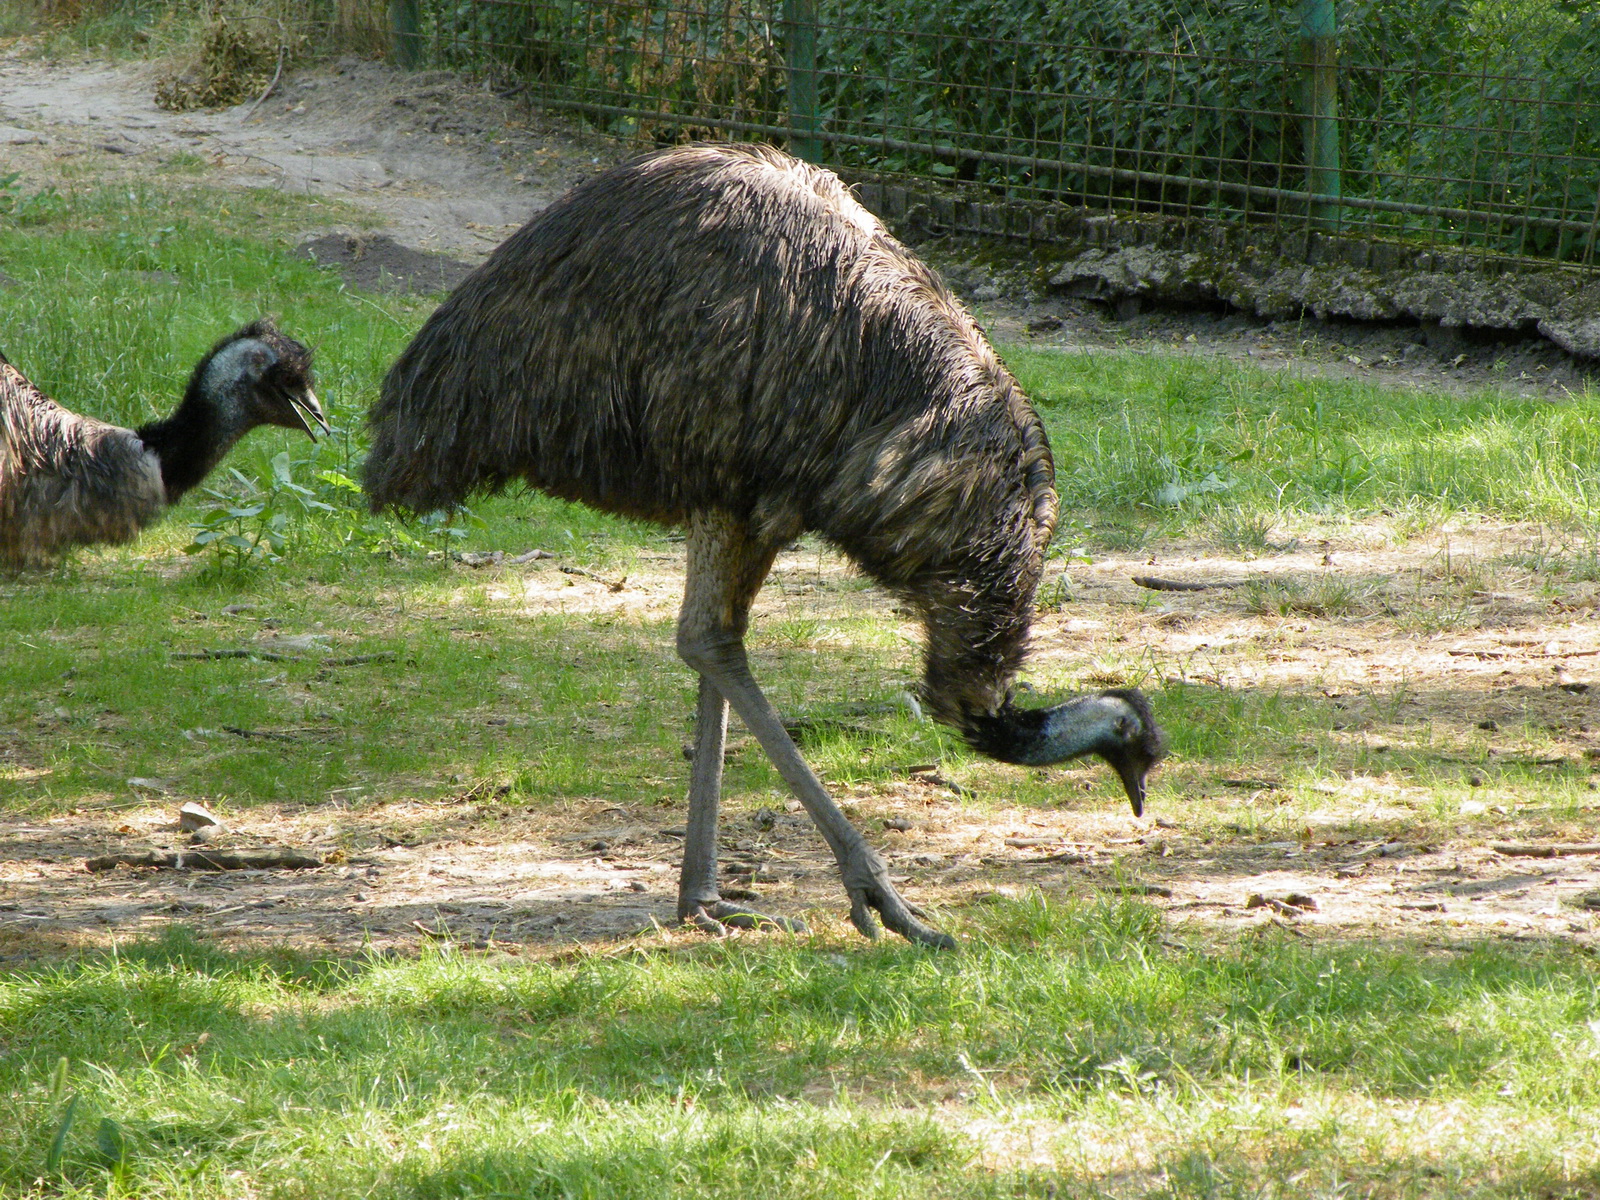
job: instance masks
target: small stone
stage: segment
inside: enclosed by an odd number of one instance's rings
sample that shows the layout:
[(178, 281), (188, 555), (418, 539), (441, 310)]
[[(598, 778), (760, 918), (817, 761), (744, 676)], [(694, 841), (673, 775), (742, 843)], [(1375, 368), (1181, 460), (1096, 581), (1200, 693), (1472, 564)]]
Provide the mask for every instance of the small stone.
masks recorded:
[(222, 827), (223, 822), (203, 806), (194, 802), (186, 802), (179, 809), (178, 823), (180, 829), (191, 833), (202, 829)]

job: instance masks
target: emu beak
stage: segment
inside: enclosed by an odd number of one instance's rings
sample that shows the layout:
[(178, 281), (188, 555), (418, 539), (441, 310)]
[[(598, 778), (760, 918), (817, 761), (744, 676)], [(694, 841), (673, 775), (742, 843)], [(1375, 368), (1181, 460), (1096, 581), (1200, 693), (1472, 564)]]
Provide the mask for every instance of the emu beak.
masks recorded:
[(1145, 782), (1146, 768), (1131, 761), (1125, 761), (1114, 764), (1131, 804), (1135, 817), (1141, 817), (1146, 793), (1146, 786)]
[(1136, 817), (1141, 817), (1146, 796), (1146, 780), (1148, 772), (1159, 760), (1159, 756), (1152, 756), (1133, 748), (1123, 748), (1119, 753), (1102, 753), (1101, 757), (1116, 771), (1122, 783)]
[(291, 407), (307, 435), (315, 441), (316, 433), (313, 423), (326, 435), (331, 434), (331, 429), (313, 391), (307, 387), (303, 393), (290, 397)]

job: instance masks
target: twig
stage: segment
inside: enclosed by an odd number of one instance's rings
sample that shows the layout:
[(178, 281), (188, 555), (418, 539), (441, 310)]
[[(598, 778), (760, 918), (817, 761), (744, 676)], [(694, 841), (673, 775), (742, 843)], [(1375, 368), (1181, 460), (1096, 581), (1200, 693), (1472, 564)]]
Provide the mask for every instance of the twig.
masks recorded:
[(239, 727), (223, 726), (221, 731), (245, 738), (256, 738), (286, 742), (294, 742), (304, 735), (321, 733), (322, 731), (314, 727), (299, 729), (277, 730), (256, 730)]
[(305, 661), (316, 661), (321, 667), (338, 667), (358, 665), (373, 662), (391, 661), (396, 657), (395, 652), (380, 652), (314, 660), (306, 655), (250, 648), (222, 648), (188, 652), (173, 652), (170, 657), (175, 660), (198, 660), (255, 659), (278, 662)]
[(1508, 856), (1551, 858), (1569, 855), (1600, 854), (1600, 844), (1546, 844), (1542, 845), (1532, 844), (1499, 843), (1491, 846), (1497, 854)]
[(213, 660), (249, 658), (270, 661), (303, 661), (307, 656), (265, 650), (245, 648), (225, 648), (223, 649), (211, 649), (189, 652), (173, 652), (170, 657), (175, 660)]
[(1149, 884), (1117, 884), (1100, 889), (1110, 894), (1123, 895), (1151, 895), (1163, 898), (1171, 898), (1174, 890), (1163, 885)]
[(1190, 592), (1221, 588), (1231, 588), (1245, 586), (1253, 581), (1243, 580), (1184, 581), (1148, 575), (1134, 575), (1131, 580), (1139, 586), (1156, 591)]
[(914, 782), (925, 783), (944, 788), (965, 799), (976, 798), (976, 792), (943, 776), (931, 768), (920, 769), (914, 767), (908, 772)]
[(324, 865), (321, 859), (289, 850), (274, 850), (241, 852), (197, 851), (150, 851), (135, 853), (114, 853), (86, 859), (85, 868), (91, 872), (103, 872), (121, 865), (138, 867), (181, 868), (204, 870), (270, 869), (314, 869)]
[(278, 48), (277, 63), (274, 75), (264, 91), (251, 108), (241, 120), (241, 124), (248, 122), (253, 116), (262, 103), (271, 95), (280, 80), (284, 64), (287, 47), (287, 38), (281, 20), (279, 24), (280, 34), (280, 44)]
[(627, 575), (615, 580), (610, 580), (594, 572), (580, 566), (564, 565), (558, 568), (561, 572), (586, 578), (603, 584), (612, 592), (620, 592), (625, 587), (627, 580)]
[(340, 292), (350, 298), (371, 307), (398, 327), (409, 332), (413, 328), (408, 325), (373, 301), (355, 291), (351, 291), (341, 285)]

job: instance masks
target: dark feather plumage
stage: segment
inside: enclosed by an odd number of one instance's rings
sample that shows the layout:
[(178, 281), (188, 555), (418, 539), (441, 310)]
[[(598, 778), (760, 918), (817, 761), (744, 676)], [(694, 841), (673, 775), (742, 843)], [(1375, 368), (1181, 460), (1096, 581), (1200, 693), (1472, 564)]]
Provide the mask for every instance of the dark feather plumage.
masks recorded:
[(1023, 652), (1033, 593), (1058, 514), (1049, 446), (1037, 416), (973, 322), (936, 275), (894, 240), (833, 175), (763, 147), (673, 149), (611, 170), (566, 196), (512, 237), (443, 304), (393, 367), (371, 417), (373, 445), (364, 480), (374, 506), (423, 512), (517, 481), (602, 509), (673, 525), (706, 508), (728, 510), (779, 542), (809, 529), (821, 532), (888, 588), (937, 617), (929, 648), (928, 698), (941, 715), (998, 707)]
[(129, 541), (209, 472), (238, 439), (257, 425), (271, 423), (312, 432), (312, 423), (327, 427), (311, 387), (309, 351), (261, 319), (220, 340), (193, 370), (183, 401), (170, 417), (130, 430), (72, 413), (48, 398), (16, 368), (0, 356), (0, 568), (45, 564), (70, 546)]
[[(934, 714), (982, 747), (1016, 715), (1006, 700), (1026, 649), (1036, 587), (1058, 515), (1051, 452), (1040, 420), (979, 329), (934, 273), (888, 234), (832, 174), (765, 147), (691, 146), (651, 154), (597, 176), (552, 205), (509, 239), (441, 305), (390, 370), (373, 413), (365, 483), (373, 508), (425, 513), (516, 482), (611, 512), (690, 528), (690, 583), (678, 640), (685, 657), (750, 719), (756, 705), (718, 639), (742, 639), (744, 611), (774, 551), (805, 530), (817, 531), (923, 616), (927, 630), (924, 694)], [(718, 579), (696, 591), (696, 562)], [(1095, 712), (1105, 728), (1127, 714)]]

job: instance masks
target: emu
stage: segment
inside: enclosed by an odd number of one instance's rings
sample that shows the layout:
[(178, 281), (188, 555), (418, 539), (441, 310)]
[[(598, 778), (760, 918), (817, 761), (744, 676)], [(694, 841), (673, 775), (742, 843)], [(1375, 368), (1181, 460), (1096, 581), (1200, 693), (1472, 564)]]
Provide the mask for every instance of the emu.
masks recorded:
[(12, 569), (47, 563), (70, 546), (129, 541), (208, 474), (239, 439), (258, 425), (273, 424), (314, 434), (329, 427), (311, 386), (310, 351), (263, 319), (248, 324), (218, 342), (193, 370), (180, 406), (168, 417), (130, 430), (72, 413), (52, 401), (0, 355), (0, 567)]
[(1140, 692), (1115, 689), (1046, 709), (1015, 707), (1011, 685), (1024, 657), (1036, 587), (1058, 515), (1051, 453), (1041, 422), (976, 325), (931, 270), (893, 239), (832, 174), (768, 148), (701, 145), (659, 151), (602, 173), (560, 199), (513, 235), (436, 310), (389, 371), (369, 418), (373, 440), (363, 479), (374, 511), (428, 512), (516, 482), (599, 509), (687, 529), (687, 583), (677, 626), (677, 652), (700, 677), (678, 916), (711, 933), (764, 924), (805, 928), (722, 900), (716, 874), (718, 808), (729, 703), (801, 801), (835, 855), (857, 929), (875, 938), (876, 920), (914, 942), (949, 948), (955, 941), (924, 923), (891, 883), (885, 863), (827, 795), (750, 673), (744, 641), (750, 607), (780, 548), (814, 530), (920, 615), (926, 629), (924, 703), (979, 751), (1008, 762), (1041, 765), (1095, 753), (1116, 769), (1136, 814), (1166, 742)]

